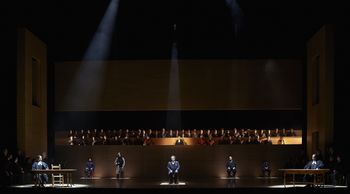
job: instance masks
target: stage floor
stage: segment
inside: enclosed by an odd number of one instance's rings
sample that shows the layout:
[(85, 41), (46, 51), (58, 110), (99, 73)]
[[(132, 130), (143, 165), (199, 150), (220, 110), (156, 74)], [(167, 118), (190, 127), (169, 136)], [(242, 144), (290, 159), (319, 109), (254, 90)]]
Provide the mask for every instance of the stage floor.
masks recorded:
[[(98, 177), (88, 178), (81, 177), (73, 180), (74, 184), (70, 187), (65, 186), (57, 186), (54, 188), (115, 188), (138, 189), (144, 189), (151, 188), (149, 189), (164, 188), (211, 188), (215, 189), (226, 188), (285, 188), (283, 183), (283, 179), (280, 177), (271, 177), (267, 178), (263, 177), (242, 177), (230, 178), (224, 177), (201, 179), (180, 179), (179, 184), (168, 184), (167, 180), (152, 179), (130, 178), (127, 177), (122, 179), (110, 178), (102, 178)], [(12, 186), (14, 188), (33, 188), (33, 184), (29, 183), (25, 184)], [(341, 186), (325, 185), (324, 189), (325, 188), (348, 188), (345, 186)], [(305, 187), (305, 185), (301, 184), (297, 184), (296, 187)], [(46, 184), (47, 189), (53, 186), (50, 184)], [(290, 188), (294, 186), (289, 184), (288, 184), (286, 188)]]

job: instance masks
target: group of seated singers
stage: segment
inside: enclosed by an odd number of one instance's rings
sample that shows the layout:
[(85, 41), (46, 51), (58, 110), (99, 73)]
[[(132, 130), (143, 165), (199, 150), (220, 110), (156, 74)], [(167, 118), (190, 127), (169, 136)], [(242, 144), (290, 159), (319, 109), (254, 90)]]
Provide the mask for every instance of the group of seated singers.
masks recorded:
[(272, 144), (271, 137), (280, 137), (279, 143), (284, 144), (283, 136), (296, 136), (294, 129), (287, 130), (283, 129), (281, 130), (277, 129), (273, 132), (270, 130), (257, 130), (243, 129), (239, 130), (235, 128), (232, 130), (226, 130), (223, 128), (219, 130), (216, 129), (212, 130), (206, 130), (200, 129), (198, 133), (196, 129), (180, 130), (166, 130), (164, 127), (161, 131), (149, 129), (146, 133), (145, 129), (131, 130), (128, 129), (124, 130), (120, 129), (119, 131), (115, 130), (108, 130), (106, 133), (103, 128), (99, 130), (95, 129), (91, 131), (82, 129), (79, 134), (78, 131), (70, 130), (68, 136), (68, 144), (71, 145), (153, 145), (152, 140), (154, 138), (174, 138), (178, 137), (185, 138), (194, 138), (198, 139), (198, 144), (201, 145), (230, 144)]

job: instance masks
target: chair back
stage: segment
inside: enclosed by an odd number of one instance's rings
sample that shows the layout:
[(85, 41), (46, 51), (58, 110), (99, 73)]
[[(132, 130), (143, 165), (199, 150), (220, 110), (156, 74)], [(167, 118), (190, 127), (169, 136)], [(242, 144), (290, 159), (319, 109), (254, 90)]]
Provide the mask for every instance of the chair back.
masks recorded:
[[(52, 185), (55, 186), (55, 183), (62, 184), (64, 184), (64, 178), (63, 174), (60, 173), (56, 174), (53, 173), (52, 176)], [(54, 170), (61, 170), (61, 164), (55, 165), (51, 164), (51, 169)]]
[(61, 168), (61, 164), (55, 165), (51, 164), (51, 169), (56, 170), (60, 170)]

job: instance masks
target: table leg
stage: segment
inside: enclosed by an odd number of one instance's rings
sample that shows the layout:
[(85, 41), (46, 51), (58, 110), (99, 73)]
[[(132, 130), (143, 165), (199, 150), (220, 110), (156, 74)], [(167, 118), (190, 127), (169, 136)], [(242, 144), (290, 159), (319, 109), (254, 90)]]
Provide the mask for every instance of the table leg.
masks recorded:
[(69, 172), (66, 172), (65, 176), (66, 178), (66, 184), (68, 188), (69, 186), (69, 182), (70, 184), (69, 179)]
[(284, 171), (284, 187), (286, 187), (286, 173)]
[(314, 174), (314, 181), (313, 186), (315, 187), (316, 186), (316, 182), (317, 176), (318, 175)]
[(73, 182), (72, 173), (68, 173), (70, 174), (70, 182), (71, 188), (73, 186)]
[(293, 175), (293, 187), (295, 187), (295, 174), (291, 174)]
[(322, 173), (323, 180), (322, 181), (322, 186), (324, 189), (325, 185), (325, 173)]

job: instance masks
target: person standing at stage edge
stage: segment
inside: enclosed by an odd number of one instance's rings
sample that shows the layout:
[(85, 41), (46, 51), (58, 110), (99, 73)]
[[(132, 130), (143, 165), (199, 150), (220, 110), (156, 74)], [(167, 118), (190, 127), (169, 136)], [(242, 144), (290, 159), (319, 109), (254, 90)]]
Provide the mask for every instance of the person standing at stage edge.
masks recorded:
[(125, 159), (119, 151), (117, 154), (117, 156), (114, 162), (116, 166), (116, 177), (117, 179), (122, 178), (123, 178), (124, 172), (125, 163)]

